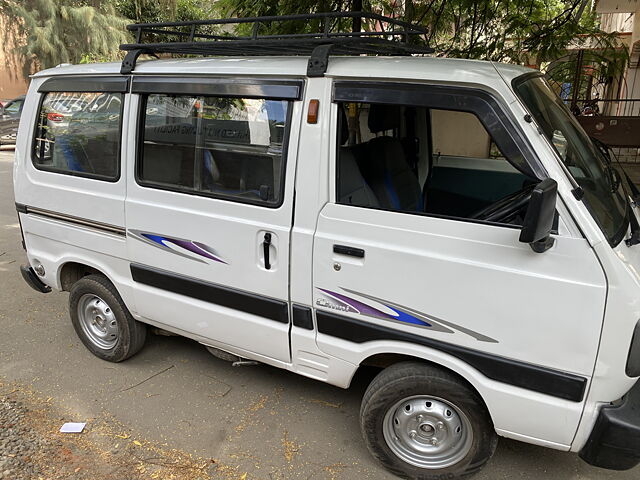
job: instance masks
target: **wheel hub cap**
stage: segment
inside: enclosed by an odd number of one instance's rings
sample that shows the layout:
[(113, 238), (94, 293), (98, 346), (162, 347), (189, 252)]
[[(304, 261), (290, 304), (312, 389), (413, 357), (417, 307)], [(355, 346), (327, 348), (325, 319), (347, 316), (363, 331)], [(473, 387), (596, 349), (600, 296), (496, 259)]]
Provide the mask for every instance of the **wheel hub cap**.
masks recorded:
[(464, 414), (452, 404), (442, 399), (425, 396), (413, 396), (397, 402), (387, 413), (383, 422), (383, 432), (386, 443), (393, 452), (404, 461), (410, 464), (422, 468), (435, 469), (445, 468), (456, 463), (466, 456), (471, 447), (473, 437), (470, 422)]
[(101, 349), (107, 350), (113, 348), (117, 342), (119, 334), (118, 322), (112, 310), (106, 302), (99, 297), (93, 294), (85, 294), (80, 299), (78, 303), (78, 316), (80, 325), (87, 338), (96, 346)]

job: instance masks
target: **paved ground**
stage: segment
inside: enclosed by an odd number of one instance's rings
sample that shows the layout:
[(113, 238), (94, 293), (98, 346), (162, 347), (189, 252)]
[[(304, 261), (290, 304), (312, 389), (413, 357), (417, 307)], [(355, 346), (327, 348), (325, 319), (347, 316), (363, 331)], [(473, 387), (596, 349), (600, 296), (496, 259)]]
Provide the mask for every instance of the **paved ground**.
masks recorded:
[[(106, 425), (113, 425), (120, 436), (105, 437), (118, 444), (145, 438), (148, 444), (181, 451), (212, 463), (211, 478), (232, 479), (392, 479), (370, 457), (360, 438), (358, 419), (359, 402), (366, 385), (366, 378), (360, 378), (350, 390), (342, 390), (267, 366), (234, 368), (208, 354), (201, 345), (183, 338), (152, 336), (141, 353), (123, 364), (110, 364), (93, 357), (77, 339), (68, 319), (66, 293), (38, 294), (24, 284), (17, 269), (25, 257), (20, 245), (20, 234), (14, 207), (11, 179), (13, 151), (4, 149), (0, 154), (0, 382), (13, 382), (23, 388), (32, 390), (52, 405), (55, 426), (63, 421), (89, 421), (88, 432), (98, 435)], [(608, 479), (615, 480), (638, 479), (640, 469), (619, 473), (591, 468), (574, 455), (501, 439), (495, 457), (475, 479), (482, 480), (515, 479)]]

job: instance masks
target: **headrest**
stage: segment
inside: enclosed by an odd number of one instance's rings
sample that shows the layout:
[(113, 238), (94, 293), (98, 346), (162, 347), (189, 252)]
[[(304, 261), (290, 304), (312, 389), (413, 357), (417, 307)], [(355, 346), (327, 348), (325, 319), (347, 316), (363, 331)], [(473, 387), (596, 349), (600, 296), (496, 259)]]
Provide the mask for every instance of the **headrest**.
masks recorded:
[(400, 121), (401, 117), (400, 112), (400, 107), (394, 105), (372, 104), (370, 106), (368, 117), (368, 127), (371, 133), (377, 133), (401, 127), (400, 126)]
[(346, 109), (345, 104), (339, 104), (338, 107), (339, 111), (340, 133), (340, 145), (344, 145), (349, 139), (349, 127), (348, 120), (345, 109)]

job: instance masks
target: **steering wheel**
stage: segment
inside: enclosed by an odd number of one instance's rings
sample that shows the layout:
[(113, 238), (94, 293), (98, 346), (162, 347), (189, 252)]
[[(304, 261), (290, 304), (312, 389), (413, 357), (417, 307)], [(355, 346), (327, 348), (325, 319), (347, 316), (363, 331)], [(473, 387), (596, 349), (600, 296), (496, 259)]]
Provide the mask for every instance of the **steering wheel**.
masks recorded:
[(532, 192), (537, 184), (531, 184), (525, 186), (522, 190), (512, 193), (502, 198), (482, 209), (472, 214), (469, 218), (473, 219), (496, 222), (507, 223), (527, 205), (530, 199)]

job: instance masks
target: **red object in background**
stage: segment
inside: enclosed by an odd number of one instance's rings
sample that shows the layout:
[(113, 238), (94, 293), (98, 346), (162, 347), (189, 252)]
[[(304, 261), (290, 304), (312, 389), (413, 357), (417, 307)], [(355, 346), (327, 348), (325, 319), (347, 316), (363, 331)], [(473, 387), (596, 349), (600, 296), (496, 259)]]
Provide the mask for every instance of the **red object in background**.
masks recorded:
[(48, 120), (55, 122), (59, 122), (63, 120), (65, 116), (59, 113), (48, 113), (47, 116)]

